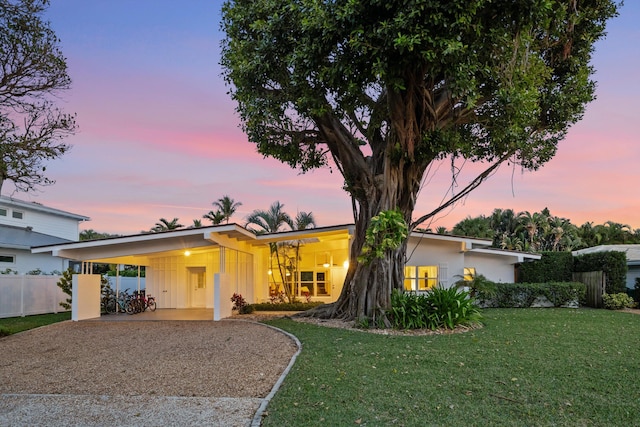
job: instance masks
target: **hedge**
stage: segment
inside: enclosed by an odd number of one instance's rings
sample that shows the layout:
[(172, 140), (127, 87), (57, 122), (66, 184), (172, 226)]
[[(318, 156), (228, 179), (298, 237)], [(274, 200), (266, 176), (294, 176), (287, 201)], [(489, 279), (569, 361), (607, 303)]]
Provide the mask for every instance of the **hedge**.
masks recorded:
[(480, 293), (477, 298), (480, 305), (487, 307), (511, 308), (524, 307), (530, 307), (538, 297), (544, 297), (557, 307), (583, 302), (586, 294), (586, 285), (579, 282), (551, 282), (547, 283), (496, 283), (495, 293), (491, 295)]
[(542, 252), (540, 260), (520, 264), (518, 271), (518, 283), (536, 283), (559, 282), (568, 282), (572, 280), (573, 262), (573, 255), (569, 252)]
[(305, 311), (315, 307), (324, 304), (321, 302), (310, 302), (306, 303), (300, 302), (295, 303), (261, 303), (251, 304), (255, 311)]

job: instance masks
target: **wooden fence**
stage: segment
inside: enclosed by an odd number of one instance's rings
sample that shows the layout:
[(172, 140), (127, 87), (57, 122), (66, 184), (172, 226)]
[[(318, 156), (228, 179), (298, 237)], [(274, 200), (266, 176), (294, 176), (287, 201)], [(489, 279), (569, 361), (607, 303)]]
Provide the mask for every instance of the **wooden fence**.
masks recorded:
[(574, 272), (572, 278), (574, 281), (583, 283), (587, 286), (586, 293), (586, 305), (595, 308), (603, 308), (603, 301), (602, 296), (605, 292), (606, 286), (606, 274), (602, 271), (595, 271), (593, 272)]

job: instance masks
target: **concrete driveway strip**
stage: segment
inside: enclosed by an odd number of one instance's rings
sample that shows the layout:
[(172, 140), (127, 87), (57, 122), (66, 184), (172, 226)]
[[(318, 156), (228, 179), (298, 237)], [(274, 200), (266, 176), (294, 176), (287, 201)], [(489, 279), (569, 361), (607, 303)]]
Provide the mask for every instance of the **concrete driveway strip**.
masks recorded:
[(115, 425), (146, 426), (248, 426), (265, 400), (273, 395), (273, 390), (299, 349), (295, 339), (279, 330), (254, 322), (228, 320), (222, 321), (63, 322), (0, 339), (0, 426), (111, 426)]

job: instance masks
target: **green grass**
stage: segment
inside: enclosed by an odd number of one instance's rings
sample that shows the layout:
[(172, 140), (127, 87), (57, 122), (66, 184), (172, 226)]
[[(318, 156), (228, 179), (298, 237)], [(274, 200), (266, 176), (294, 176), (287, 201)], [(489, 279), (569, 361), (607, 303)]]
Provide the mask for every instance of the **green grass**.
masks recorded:
[(627, 313), (587, 309), (484, 309), (485, 327), (462, 334), (430, 336), (387, 336), (321, 327), (282, 319), (268, 322), (292, 333), (300, 339), (303, 349), (294, 366), (268, 408), (263, 426), (363, 425), (374, 426), (455, 426), (592, 426), (639, 425), (640, 414), (640, 316)]
[(4, 318), (0, 319), (0, 336), (12, 334), (50, 324), (71, 319), (71, 312), (62, 312), (64, 313), (50, 314), (36, 315), (21, 317)]

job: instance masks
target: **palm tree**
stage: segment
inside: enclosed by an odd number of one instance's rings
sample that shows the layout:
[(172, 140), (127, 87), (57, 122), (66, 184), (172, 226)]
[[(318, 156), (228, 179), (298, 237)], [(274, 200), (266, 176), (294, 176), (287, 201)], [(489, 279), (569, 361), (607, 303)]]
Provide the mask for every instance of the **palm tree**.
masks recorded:
[(291, 226), (292, 230), (304, 230), (317, 227), (316, 226), (315, 220), (312, 212), (298, 212), (295, 218), (292, 222)]
[[(293, 231), (295, 224), (289, 215), (284, 210), (284, 205), (278, 201), (272, 204), (268, 210), (255, 210), (246, 218), (246, 226), (249, 230), (258, 235), (271, 233), (275, 233), (282, 230), (286, 227)], [(284, 283), (286, 276), (286, 262), (281, 258), (279, 248), (276, 243), (270, 243), (270, 268), (273, 272), (273, 262), (275, 258), (280, 276)], [(288, 300), (291, 302), (294, 300), (294, 293), (291, 285), (283, 286)], [(273, 275), (271, 275), (274, 286), (278, 286)], [(299, 213), (296, 219), (301, 216)]]
[(179, 224), (179, 219), (175, 218), (170, 221), (164, 218), (160, 218), (160, 220), (155, 224), (156, 225), (149, 230), (152, 232), (159, 232), (178, 229), (184, 227), (182, 224)]
[(211, 211), (202, 217), (203, 219), (207, 219), (211, 221), (213, 225), (217, 225), (222, 223), (222, 222), (225, 218), (224, 214), (219, 210), (215, 211)]
[(477, 217), (473, 218), (469, 216), (459, 222), (453, 227), (452, 232), (453, 235), (481, 238), (487, 238), (492, 239), (495, 233), (490, 224), (490, 219), (482, 215)]
[[(246, 227), (256, 234), (277, 233), (275, 232), (282, 231), (283, 226), (288, 225), (290, 229), (293, 229), (293, 223), (291, 218), (283, 209), (285, 206), (278, 201), (275, 201), (267, 211), (263, 210), (255, 210), (246, 218)], [(254, 226), (253, 228), (249, 226)]]
[(192, 228), (200, 228), (202, 227), (202, 223), (200, 219), (193, 219), (193, 224), (189, 227)]
[(235, 202), (235, 200), (231, 198), (227, 195), (226, 195), (211, 204), (219, 209), (217, 210), (222, 213), (223, 217), (227, 224), (228, 224), (230, 218), (236, 211), (238, 207), (243, 204), (240, 202)]

